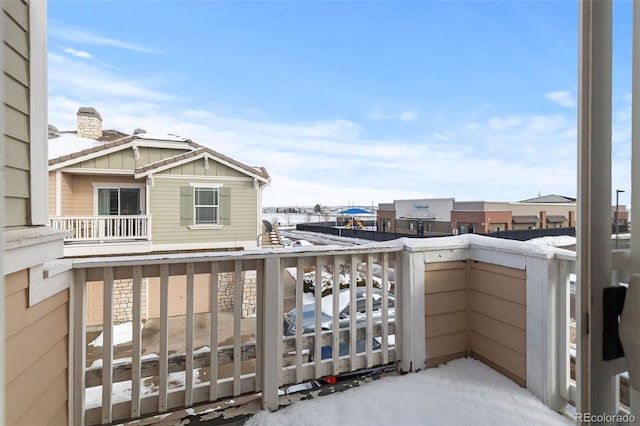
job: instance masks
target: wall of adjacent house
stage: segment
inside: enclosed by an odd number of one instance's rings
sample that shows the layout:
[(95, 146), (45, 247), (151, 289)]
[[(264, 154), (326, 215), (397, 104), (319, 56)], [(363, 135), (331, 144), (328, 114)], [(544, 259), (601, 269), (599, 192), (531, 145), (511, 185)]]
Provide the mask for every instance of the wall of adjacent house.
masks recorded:
[(35, 305), (28, 307), (28, 296), (29, 278), (27, 269), (5, 276), (5, 358), (6, 366), (5, 373), (6, 419), (7, 425), (66, 425), (68, 417), (67, 406), (68, 384), (67, 374), (68, 364), (68, 319), (69, 301), (68, 290), (59, 293)]
[(24, 0), (2, 1), (2, 13), (3, 63), (4, 72), (2, 78), (2, 85), (4, 92), (3, 122), (4, 176), (5, 187), (4, 192), (4, 227), (10, 227), (30, 225), (29, 213), (30, 183), (29, 175), (30, 165), (30, 117), (29, 100), (30, 96), (29, 81), (29, 17), (28, 6)]
[(526, 271), (474, 261), (456, 261), (452, 262), (431, 263), (425, 264), (425, 321), (427, 366), (432, 367), (456, 358), (470, 354), (511, 378), (522, 386), (526, 386)]
[[(136, 180), (131, 176), (125, 176), (73, 175), (73, 176), (63, 173), (63, 190), (62, 211), (62, 215), (94, 215), (94, 188), (92, 184), (93, 182), (124, 183), (145, 184), (145, 180), (142, 181)], [(55, 173), (50, 174), (50, 179), (55, 179)]]
[[(241, 178), (234, 180), (212, 178), (211, 180), (191, 179), (187, 176), (174, 178), (169, 176), (177, 176), (175, 170), (166, 170), (171, 173), (156, 174), (154, 178), (154, 185), (150, 190), (151, 213), (153, 217), (152, 226), (153, 244), (224, 243), (224, 247), (238, 247), (243, 246), (243, 242), (253, 242), (257, 241), (258, 217), (258, 200), (257, 193), (252, 180)], [(190, 229), (185, 225), (181, 225), (180, 216), (180, 187), (189, 186), (190, 183), (219, 183), (230, 189), (230, 225), (224, 225), (222, 229)], [(220, 175), (225, 177), (238, 173), (223, 165), (216, 166), (213, 161), (209, 161), (209, 168), (206, 173), (215, 168), (221, 173), (226, 169), (226, 174)], [(201, 170), (182, 170), (182, 172), (192, 173), (196, 176), (201, 176), (205, 171), (202, 160), (197, 163)]]

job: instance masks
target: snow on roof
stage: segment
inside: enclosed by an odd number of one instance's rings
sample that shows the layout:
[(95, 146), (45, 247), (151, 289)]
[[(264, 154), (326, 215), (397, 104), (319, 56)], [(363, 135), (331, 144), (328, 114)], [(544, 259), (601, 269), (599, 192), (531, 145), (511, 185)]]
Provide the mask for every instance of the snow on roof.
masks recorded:
[(48, 140), (48, 159), (54, 159), (77, 152), (94, 148), (101, 146), (105, 142), (101, 142), (94, 139), (78, 137), (75, 133), (60, 133), (59, 137)]
[(576, 238), (572, 236), (547, 236), (545, 237), (536, 238), (526, 241), (534, 244), (545, 246), (564, 247), (576, 245)]
[(546, 406), (529, 391), (479, 361), (467, 358), (452, 361), (439, 367), (400, 376), (387, 377), (335, 394), (298, 402), (275, 412), (261, 411), (247, 421), (246, 426), (267, 425), (339, 425), (464, 425), (468, 424), (499, 425), (533, 424), (556, 425), (573, 425), (576, 421), (554, 411)]
[(135, 138), (146, 139), (165, 141), (172, 141), (183, 142), (188, 141), (190, 139), (179, 136), (173, 134), (143, 133), (139, 133), (135, 134)]

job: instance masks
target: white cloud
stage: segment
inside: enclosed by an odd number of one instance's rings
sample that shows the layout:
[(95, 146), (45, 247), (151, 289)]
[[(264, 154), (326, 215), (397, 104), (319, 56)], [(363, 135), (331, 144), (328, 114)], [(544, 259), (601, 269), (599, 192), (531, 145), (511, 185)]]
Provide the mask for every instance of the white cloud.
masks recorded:
[(373, 111), (367, 114), (367, 118), (371, 120), (390, 120), (403, 121), (407, 122), (412, 121), (418, 118), (418, 114), (413, 110), (409, 109), (396, 114), (392, 114), (384, 113), (380, 111)]
[(85, 51), (78, 50), (71, 48), (62, 48), (62, 50), (66, 53), (74, 56), (77, 57), (85, 59), (89, 59), (93, 57), (91, 54)]
[(49, 24), (48, 33), (50, 38), (64, 40), (82, 44), (106, 46), (152, 54), (159, 53), (157, 49), (152, 48), (142, 45), (102, 36), (83, 29), (69, 27), (54, 22)]
[[(77, 110), (79, 106), (94, 106), (103, 117), (105, 127), (130, 132), (139, 126), (152, 133), (172, 133), (189, 138), (247, 164), (265, 166), (272, 177), (272, 183), (264, 192), (263, 205), (313, 205), (320, 201), (327, 206), (351, 202), (366, 205), (406, 198), (437, 197), (454, 197), (459, 200), (518, 200), (537, 194), (538, 190), (569, 195), (576, 195), (576, 120), (573, 114), (529, 114), (482, 117), (478, 115), (458, 117), (456, 126), (440, 121), (430, 135), (422, 137), (374, 138), (366, 137), (366, 124), (347, 119), (319, 120), (304, 122), (274, 122), (260, 118), (243, 118), (232, 107), (217, 104), (199, 105), (173, 95), (168, 89), (172, 84), (149, 73), (148, 78), (140, 79), (70, 57), (50, 54), (49, 121), (61, 130), (74, 130)], [(627, 158), (614, 159), (613, 171), (628, 169)], [(627, 116), (621, 116), (621, 122), (614, 123), (619, 131), (626, 131)], [(626, 179), (627, 174), (620, 174), (616, 182)], [(451, 116), (447, 123), (456, 123)]]
[(568, 91), (556, 91), (552, 92), (544, 93), (544, 97), (562, 107), (567, 108), (575, 108), (577, 104), (575, 97)]

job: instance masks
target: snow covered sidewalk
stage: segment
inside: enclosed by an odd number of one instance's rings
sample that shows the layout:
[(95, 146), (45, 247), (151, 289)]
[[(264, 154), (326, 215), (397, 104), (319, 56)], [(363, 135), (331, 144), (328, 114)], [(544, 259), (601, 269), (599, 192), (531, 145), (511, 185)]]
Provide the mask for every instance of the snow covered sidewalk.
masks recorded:
[(262, 411), (247, 421), (246, 426), (273, 425), (476, 425), (565, 425), (576, 424), (572, 420), (551, 410), (528, 391), (489, 367), (476, 360), (466, 358), (452, 361), (445, 365), (418, 373), (388, 377), (336, 394), (299, 402), (273, 413)]

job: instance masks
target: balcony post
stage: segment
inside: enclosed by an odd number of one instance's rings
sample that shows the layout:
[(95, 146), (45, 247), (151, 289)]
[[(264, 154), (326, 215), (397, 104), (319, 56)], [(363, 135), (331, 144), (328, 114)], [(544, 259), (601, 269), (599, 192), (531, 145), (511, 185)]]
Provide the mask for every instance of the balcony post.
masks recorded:
[(261, 310), (263, 317), (261, 321), (263, 329), (261, 346), (261, 353), (256, 355), (262, 357), (262, 408), (273, 412), (279, 408), (279, 397), (278, 392), (282, 374), (283, 303), (283, 283), (281, 279), (280, 257), (266, 257), (264, 268), (264, 288), (262, 292)]
[(415, 372), (426, 368), (427, 355), (425, 324), (425, 258), (423, 252), (414, 252), (406, 248), (400, 255), (401, 281), (399, 290), (401, 309), (401, 359), (398, 366), (400, 372)]
[(566, 322), (561, 321), (560, 315), (567, 314), (560, 309), (561, 291), (566, 291), (566, 277), (559, 277), (558, 268), (558, 261), (550, 258), (527, 257), (526, 262), (526, 331), (526, 341), (527, 354), (526, 358), (527, 388), (543, 402), (551, 408), (557, 411), (562, 411), (568, 402), (562, 397), (559, 371), (565, 364), (561, 364), (560, 355), (564, 352), (560, 346), (558, 335), (560, 331), (558, 326), (562, 324), (566, 326)]

